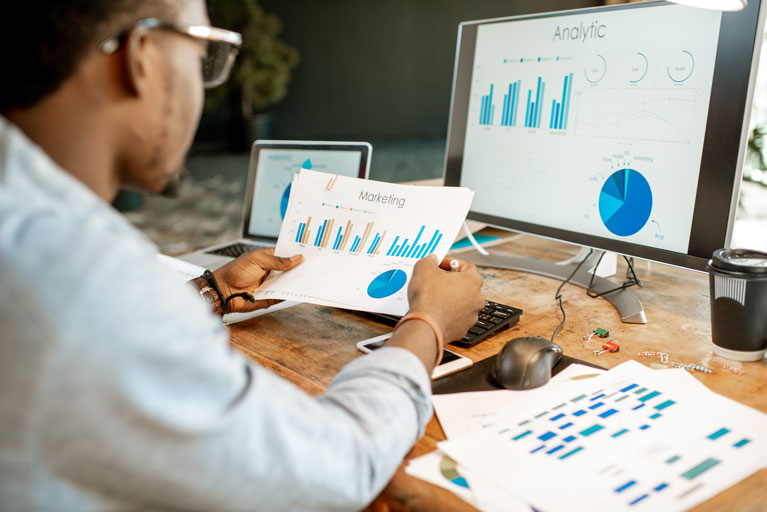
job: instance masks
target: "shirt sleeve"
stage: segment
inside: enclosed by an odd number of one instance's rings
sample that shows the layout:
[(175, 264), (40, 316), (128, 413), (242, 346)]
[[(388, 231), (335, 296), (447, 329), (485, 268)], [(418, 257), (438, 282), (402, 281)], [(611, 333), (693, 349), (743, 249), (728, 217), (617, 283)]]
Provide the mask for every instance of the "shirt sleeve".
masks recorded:
[[(248, 360), (229, 346), (227, 332), (189, 285), (180, 284), (145, 251), (124, 247), (121, 256), (90, 261), (87, 278), (80, 277), (73, 304), (88, 304), (89, 310), (69, 305), (64, 323), (60, 326), (61, 348), (49, 359), (41, 389), (41, 415), (34, 428), (46, 469), (78, 488), (113, 498), (115, 503), (131, 502), (150, 507), (225, 510), (346, 510), (362, 508), (382, 490), (431, 417), (430, 378), (415, 355), (401, 348), (388, 347), (352, 361), (336, 376), (326, 392), (316, 398)], [(103, 294), (104, 284), (120, 293)]]

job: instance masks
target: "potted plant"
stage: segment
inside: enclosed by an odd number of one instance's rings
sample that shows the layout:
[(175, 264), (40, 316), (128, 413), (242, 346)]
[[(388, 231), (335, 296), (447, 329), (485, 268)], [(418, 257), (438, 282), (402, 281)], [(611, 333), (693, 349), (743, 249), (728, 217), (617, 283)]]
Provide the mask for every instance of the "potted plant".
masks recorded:
[(208, 111), (226, 110), (227, 141), (231, 150), (246, 150), (255, 138), (269, 138), (271, 118), (266, 109), (285, 98), (292, 71), (299, 62), (298, 51), (279, 38), (283, 28), (282, 22), (275, 14), (265, 12), (256, 0), (208, 0), (208, 6), (212, 24), (239, 32), (243, 37), (243, 43), (228, 82), (208, 93), (205, 106)]

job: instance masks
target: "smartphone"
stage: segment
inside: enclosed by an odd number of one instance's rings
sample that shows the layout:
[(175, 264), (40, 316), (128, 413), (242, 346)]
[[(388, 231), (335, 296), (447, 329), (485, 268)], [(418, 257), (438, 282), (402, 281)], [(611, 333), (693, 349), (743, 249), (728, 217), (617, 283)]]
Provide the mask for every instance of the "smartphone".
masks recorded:
[[(464, 369), (471, 367), (473, 364), (472, 360), (449, 350), (443, 348), (443, 356), (441, 362), (432, 372), (431, 379), (436, 380)], [(357, 343), (357, 350), (364, 353), (370, 353), (374, 350), (384, 346), (385, 342), (392, 336), (392, 332), (382, 335), (361, 341)]]

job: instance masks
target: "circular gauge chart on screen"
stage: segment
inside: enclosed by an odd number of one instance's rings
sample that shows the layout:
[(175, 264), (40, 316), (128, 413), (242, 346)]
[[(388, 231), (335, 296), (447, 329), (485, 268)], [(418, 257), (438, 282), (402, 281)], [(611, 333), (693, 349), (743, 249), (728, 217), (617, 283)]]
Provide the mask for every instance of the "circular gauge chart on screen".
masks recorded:
[(370, 297), (378, 299), (388, 297), (393, 295), (401, 289), (407, 281), (407, 275), (403, 270), (397, 269), (391, 269), (376, 276), (368, 285), (367, 292)]
[(652, 210), (652, 190), (646, 178), (638, 171), (629, 168), (625, 168), (617, 171), (607, 178), (601, 190), (599, 198), (599, 211), (601, 219), (607, 229), (612, 233), (619, 236), (630, 236), (640, 231), (648, 221)]
[(292, 182), (285, 189), (282, 195), (280, 203), (280, 215), (282, 220), (284, 220), (287, 211), (291, 188)]

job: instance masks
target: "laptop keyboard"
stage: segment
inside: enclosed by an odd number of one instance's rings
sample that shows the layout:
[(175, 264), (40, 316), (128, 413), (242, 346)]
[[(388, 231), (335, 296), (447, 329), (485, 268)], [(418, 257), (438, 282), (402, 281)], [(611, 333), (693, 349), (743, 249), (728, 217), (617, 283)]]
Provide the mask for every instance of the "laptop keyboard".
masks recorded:
[[(450, 342), (450, 344), (465, 348), (472, 347), (499, 332), (510, 327), (518, 322), (524, 310), (507, 305), (491, 301), (486, 301), (485, 307), (480, 311), (478, 319), (474, 326), (469, 329), (465, 336), (461, 339)], [(370, 313), (369, 314), (382, 322), (394, 326), (401, 317), (391, 315), (375, 313)]]
[(235, 258), (241, 255), (254, 250), (266, 248), (268, 246), (240, 243), (235, 243), (227, 246), (206, 252), (206, 254), (213, 254)]

